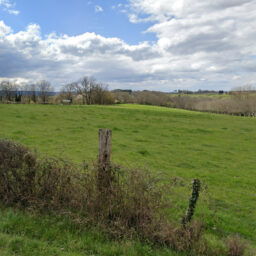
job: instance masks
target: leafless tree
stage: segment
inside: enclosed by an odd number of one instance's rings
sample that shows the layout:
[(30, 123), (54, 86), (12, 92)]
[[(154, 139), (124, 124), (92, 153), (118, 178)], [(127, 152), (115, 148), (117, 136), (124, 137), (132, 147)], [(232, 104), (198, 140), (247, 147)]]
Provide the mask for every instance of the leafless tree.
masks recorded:
[(16, 84), (9, 81), (2, 81), (0, 85), (0, 89), (2, 96), (2, 100), (4, 100), (4, 99), (8, 101), (10, 101), (14, 98), (16, 97), (18, 90), (18, 86)]
[(81, 95), (82, 97), (82, 103), (85, 104), (91, 105), (92, 104), (113, 104), (114, 100), (113, 96), (108, 90), (107, 85), (105, 85), (101, 83), (96, 82), (96, 80), (92, 77), (88, 77), (86, 76), (77, 82), (72, 83), (64, 86), (62, 90), (62, 98), (68, 99), (72, 99), (73, 94)]
[(30, 83), (29, 88), (31, 95), (31, 99), (35, 104), (37, 100), (36, 90), (37, 92), (36, 85), (37, 84), (31, 84)]
[(83, 104), (88, 104), (88, 105), (92, 104), (92, 96), (94, 88), (96, 85), (96, 81), (93, 77), (89, 77), (85, 76), (79, 82), (75, 84), (75, 90), (77, 94), (81, 95), (83, 100)]
[(104, 104), (113, 104), (114, 100), (113, 96), (108, 90), (108, 86), (101, 83), (96, 83), (94, 87), (93, 86), (92, 99), (92, 103), (95, 104), (99, 104), (103, 105)]
[(72, 103), (74, 93), (76, 92), (77, 84), (78, 83), (73, 82), (75, 83), (70, 83), (63, 86), (61, 92), (61, 97), (62, 99), (71, 100)]
[(47, 103), (49, 99), (50, 93), (50, 92), (54, 90), (52, 88), (50, 82), (43, 80), (39, 82), (38, 81), (37, 86), (39, 95), (39, 99), (40, 98), (42, 103)]
[(36, 103), (37, 99), (37, 94), (36, 96), (37, 91), (36, 84), (25, 84), (23, 87), (24, 93), (23, 98), (25, 98), (24, 100), (28, 103), (32, 102)]

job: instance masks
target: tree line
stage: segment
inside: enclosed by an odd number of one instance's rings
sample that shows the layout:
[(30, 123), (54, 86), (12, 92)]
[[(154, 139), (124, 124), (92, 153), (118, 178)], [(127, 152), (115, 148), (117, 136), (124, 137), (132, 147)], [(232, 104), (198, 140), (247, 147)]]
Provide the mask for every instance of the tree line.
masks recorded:
[(58, 96), (58, 100), (60, 101), (67, 100), (71, 102), (72, 103), (80, 103), (89, 105), (94, 104), (100, 104), (104, 105), (109, 104), (113, 104), (114, 102), (114, 98), (110, 91), (108, 90), (108, 86), (101, 83), (97, 82), (95, 78), (85, 76), (77, 82), (75, 82), (65, 85)]
[(5, 103), (16, 103), (69, 104), (100, 104), (104, 105), (111, 104), (137, 104), (161, 106), (191, 110), (246, 116), (256, 116), (256, 88), (251, 85), (246, 85), (234, 88), (230, 92), (218, 91), (206, 91), (200, 90), (196, 93), (191, 93), (187, 91), (178, 91), (174, 94), (155, 91), (149, 91), (115, 90), (110, 92), (107, 85), (96, 81), (96, 78), (85, 76), (78, 81), (67, 84), (62, 87), (60, 92), (54, 94), (54, 90), (49, 81), (42, 80), (35, 84), (29, 84), (20, 86), (9, 81), (2, 81), (0, 84), (0, 102)]
[(12, 102), (21, 103), (31, 103), (31, 102), (35, 103), (39, 102), (42, 103), (46, 103), (49, 101), (49, 97), (52, 95), (54, 91), (53, 88), (49, 82), (44, 80), (37, 82), (39, 83), (33, 84), (26, 84), (22, 86), (16, 84), (16, 83), (6, 80), (8, 81), (2, 81), (0, 84), (0, 100), (5, 103), (14, 103)]
[(47, 80), (42, 80), (36, 83), (21, 85), (23, 86), (18, 85), (15, 83), (7, 80), (0, 83), (0, 101), (3, 103), (40, 103), (44, 104), (51, 103), (61, 103), (66, 102), (70, 103), (87, 104), (112, 104), (114, 101), (113, 95), (108, 91), (108, 86), (101, 83), (97, 82), (95, 78), (86, 76), (76, 82), (73, 82), (62, 86), (61, 91), (56, 94), (52, 85)]
[(112, 91), (116, 103), (151, 105), (160, 106), (183, 109), (206, 112), (226, 114), (234, 115), (247, 116), (256, 116), (256, 88), (251, 85), (243, 85), (245, 86), (234, 87), (231, 91), (227, 92), (222, 91), (205, 91), (199, 90), (198, 92), (188, 93), (185, 91), (178, 91), (174, 94), (167, 93), (154, 91), (140, 91), (122, 90), (118, 90)]

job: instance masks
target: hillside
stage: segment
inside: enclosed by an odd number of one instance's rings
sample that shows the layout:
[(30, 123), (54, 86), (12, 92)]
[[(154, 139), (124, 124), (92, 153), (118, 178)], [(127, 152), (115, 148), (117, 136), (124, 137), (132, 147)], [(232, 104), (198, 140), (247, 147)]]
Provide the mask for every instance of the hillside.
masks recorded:
[[(135, 168), (146, 168), (154, 172), (159, 172), (172, 178), (176, 183), (173, 195), (176, 206), (170, 213), (170, 217), (174, 218), (179, 221), (186, 208), (190, 190), (189, 184), (193, 178), (200, 178), (203, 183), (203, 189), (195, 216), (202, 218), (207, 226), (207, 232), (209, 236), (223, 237), (232, 234), (239, 233), (254, 245), (256, 240), (255, 189), (256, 176), (255, 147), (256, 132), (255, 127), (256, 119), (223, 115), (219, 115), (156, 107), (132, 105), (100, 106), (62, 106), (40, 105), (0, 105), (0, 137), (13, 139), (31, 147), (36, 147), (41, 154), (51, 154), (67, 158), (78, 163), (85, 161), (90, 164), (97, 156), (97, 133), (99, 128), (106, 127), (113, 130), (113, 162)], [(1, 236), (6, 240), (10, 235), (4, 224), (1, 228)], [(7, 215), (4, 210), (2, 216)]]

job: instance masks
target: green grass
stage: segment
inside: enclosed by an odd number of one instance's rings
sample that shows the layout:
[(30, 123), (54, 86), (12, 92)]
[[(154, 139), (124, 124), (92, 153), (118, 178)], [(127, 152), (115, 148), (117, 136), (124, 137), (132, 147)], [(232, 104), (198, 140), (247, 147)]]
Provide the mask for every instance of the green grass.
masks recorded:
[(149, 245), (143, 244), (137, 241), (131, 241), (127, 240), (118, 242), (119, 241), (112, 241), (98, 230), (88, 230), (72, 223), (67, 219), (59, 218), (52, 216), (41, 216), (24, 213), (10, 209), (1, 209), (0, 214), (0, 255), (3, 256), (19, 256), (47, 256), (51, 255), (58, 256), (87, 256), (91, 255), (117, 256), (121, 255), (134, 256), (157, 256), (182, 256), (182, 254), (175, 253), (166, 248), (154, 249)]
[(186, 208), (190, 190), (189, 184), (193, 178), (200, 178), (205, 186), (196, 210), (196, 217), (204, 219), (209, 234), (220, 237), (238, 233), (254, 245), (256, 240), (256, 188), (256, 161), (255, 157), (256, 147), (256, 119), (203, 113), (149, 106), (129, 105), (105, 106), (62, 106), (40, 105), (1, 105), (0, 106), (0, 137), (11, 138), (31, 147), (36, 147), (41, 154), (61, 156), (79, 163), (84, 160), (89, 163), (96, 159), (98, 144), (98, 128), (111, 128), (113, 132), (113, 162), (122, 164), (132, 168), (136, 167), (149, 168), (154, 172), (160, 171), (169, 177), (178, 177), (180, 185), (173, 190), (173, 197), (177, 206), (170, 210), (170, 216), (179, 221)]

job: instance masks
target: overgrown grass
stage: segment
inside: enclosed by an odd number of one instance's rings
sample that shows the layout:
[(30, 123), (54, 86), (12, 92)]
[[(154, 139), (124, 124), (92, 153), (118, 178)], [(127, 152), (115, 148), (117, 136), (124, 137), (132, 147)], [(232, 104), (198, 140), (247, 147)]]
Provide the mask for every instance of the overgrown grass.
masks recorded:
[(186, 203), (190, 193), (188, 183), (195, 177), (200, 178), (204, 184), (204, 195), (200, 198), (196, 215), (202, 217), (206, 223), (209, 234), (222, 237), (231, 234), (239, 233), (251, 243), (255, 242), (256, 235), (255, 198), (256, 165), (255, 157), (256, 119), (193, 112), (163, 108), (132, 105), (126, 105), (106, 107), (94, 106), (62, 106), (0, 105), (0, 136), (14, 139), (31, 146), (37, 146), (40, 152), (57, 155), (61, 155), (78, 163), (84, 160), (89, 164), (97, 154), (97, 128), (107, 127), (113, 130), (113, 161), (131, 167), (149, 167), (154, 172), (160, 170), (170, 177), (176, 177), (175, 183), (177, 187), (174, 197), (177, 205), (175, 215), (178, 220), (186, 208)]
[(62, 255), (66, 256), (103, 255), (109, 256), (116, 255), (138, 256), (142, 255), (149, 256), (157, 255), (162, 256), (182, 256), (183, 254), (173, 252), (166, 248), (155, 249), (149, 244), (143, 244), (139, 241), (133, 240), (115, 241), (111, 240), (98, 229), (92, 229), (88, 230), (73, 222), (72, 222), (67, 218), (59, 217), (34, 214), (11, 209), (7, 209), (1, 208), (0, 215), (0, 256), (31, 256), (38, 255), (36, 256)]
[(129, 170), (109, 164), (103, 166), (97, 165), (92, 169), (86, 170), (79, 166), (60, 159), (50, 158), (40, 158), (26, 147), (18, 143), (0, 139), (0, 200), (4, 206), (11, 206), (31, 210), (35, 212), (54, 213), (59, 216), (69, 217), (74, 223), (79, 221), (80, 227), (97, 227), (115, 239), (138, 238), (142, 241), (149, 242), (155, 245), (165, 246), (176, 251), (190, 253), (194, 255), (219, 255), (211, 249), (203, 237), (204, 226), (199, 222), (190, 223), (190, 219), (185, 223), (177, 223), (169, 217), (168, 210), (172, 210), (173, 206), (170, 197), (172, 181), (165, 181), (153, 176), (148, 171)]

